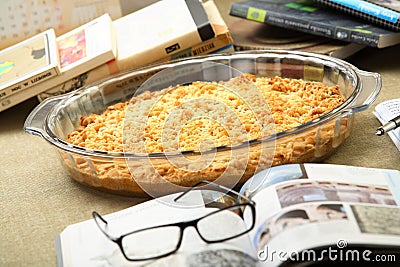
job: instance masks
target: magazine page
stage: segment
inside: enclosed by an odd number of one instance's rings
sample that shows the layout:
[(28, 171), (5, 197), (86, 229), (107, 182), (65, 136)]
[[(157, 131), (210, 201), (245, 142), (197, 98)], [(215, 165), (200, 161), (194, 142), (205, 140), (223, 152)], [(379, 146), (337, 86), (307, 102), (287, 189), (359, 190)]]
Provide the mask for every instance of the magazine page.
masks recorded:
[(329, 164), (315, 164), (307, 163), (305, 164), (292, 164), (279, 166), (268, 169), (257, 174), (242, 187), (241, 192), (250, 197), (257, 203), (257, 220), (256, 225), (285, 207), (303, 202), (319, 201), (323, 200), (359, 202), (367, 202), (371, 200), (358, 197), (357, 192), (361, 192), (371, 196), (371, 190), (375, 187), (384, 189), (376, 191), (381, 194), (389, 194), (391, 199), (391, 203), (400, 204), (400, 192), (394, 189), (400, 186), (400, 173), (396, 170)]
[[(345, 262), (375, 261), (377, 255), (373, 255), (371, 248), (382, 248), (400, 247), (400, 208), (396, 206), (337, 202), (325, 201), (327, 202), (314, 202), (298, 204), (284, 209), (267, 220), (259, 227), (253, 241), (257, 243), (258, 259), (265, 266), (276, 266), (289, 261), (296, 262), (317, 262), (325, 260)], [(400, 259), (398, 254), (387, 253), (378, 255), (389, 261), (393, 262)]]
[[(283, 263), (279, 260), (271, 261), (271, 248), (275, 251), (299, 251), (311, 248), (327, 246), (335, 244), (340, 236), (346, 236), (347, 242), (356, 244), (372, 238), (364, 235), (356, 234), (357, 224), (356, 217), (353, 213), (353, 207), (349, 204), (374, 205), (378, 207), (385, 207), (398, 208), (400, 201), (398, 190), (393, 190), (399, 187), (399, 171), (338, 165), (318, 164), (293, 164), (279, 167), (277, 172), (272, 168), (264, 174), (260, 173), (254, 181), (249, 181), (241, 191), (247, 195), (251, 195), (256, 204), (257, 219), (255, 228), (250, 234), (253, 244), (256, 249), (258, 258), (263, 264), (274, 266)], [(393, 239), (384, 234), (381, 238), (374, 238), (372, 243), (380, 244), (399, 245), (398, 236)]]
[[(255, 266), (257, 262), (254, 249), (248, 236), (244, 235), (222, 243), (206, 244), (199, 236), (194, 227), (188, 227), (184, 230), (181, 245), (178, 251), (171, 255), (154, 260), (140, 261), (129, 261), (125, 258), (117, 244), (106, 237), (100, 230), (93, 219), (68, 226), (60, 235), (56, 243), (58, 266), (206, 266), (222, 264), (229, 262), (230, 266)], [(208, 214), (217, 209), (207, 207), (202, 192), (197, 190), (191, 192), (179, 201), (179, 205), (171, 205), (177, 194), (170, 195), (142, 203), (124, 210), (103, 216), (108, 223), (106, 228), (111, 236), (116, 237), (144, 228), (192, 220)], [(158, 232), (140, 244), (140, 247), (147, 248), (154, 242), (167, 242), (174, 237), (162, 235)], [(217, 221), (229, 232), (229, 221)], [(215, 225), (210, 225), (212, 230), (216, 229)]]

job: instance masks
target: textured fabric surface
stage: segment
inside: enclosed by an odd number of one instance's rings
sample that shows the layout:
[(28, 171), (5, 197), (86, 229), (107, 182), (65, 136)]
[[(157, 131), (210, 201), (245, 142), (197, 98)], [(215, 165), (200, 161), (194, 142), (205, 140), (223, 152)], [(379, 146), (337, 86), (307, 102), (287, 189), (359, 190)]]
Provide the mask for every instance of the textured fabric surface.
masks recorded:
[[(34, 98), (6, 111), (0, 113), (0, 151), (2, 165), (0, 171), (0, 266), (56, 266), (56, 257), (54, 243), (54, 237), (70, 224), (90, 219), (92, 210), (105, 214), (126, 208), (143, 200), (117, 196), (93, 190), (77, 183), (64, 174), (55, 149), (41, 138), (24, 133), (22, 129), (25, 118), (37, 103)], [(400, 169), (400, 154), (388, 136), (377, 137), (374, 133), (379, 123), (372, 113), (374, 106), (378, 103), (385, 100), (400, 97), (400, 65), (397, 59), (400, 52), (400, 46), (380, 50), (368, 48), (353, 56), (349, 61), (360, 69), (381, 73), (383, 81), (383, 88), (378, 99), (370, 109), (357, 114), (354, 128), (350, 136), (342, 146), (324, 162), (328, 163), (343, 164), (370, 167), (376, 167)], [(219, 6), (224, 9), (226, 2)], [(227, 10), (220, 11), (226, 16)]]
[(0, 232), (1, 236), (0, 247), (0, 266), (55, 266), (56, 262), (54, 243), (54, 237), (60, 233), (67, 225), (92, 218), (90, 213), (95, 210), (105, 214), (125, 208), (138, 203), (138, 200), (113, 195), (96, 191), (75, 182), (64, 173), (58, 158), (58, 154), (53, 147), (41, 138), (24, 133), (22, 129), (24, 121), (29, 112), (37, 103), (34, 98), (5, 112), (0, 113), (0, 144), (2, 165), (0, 169)]

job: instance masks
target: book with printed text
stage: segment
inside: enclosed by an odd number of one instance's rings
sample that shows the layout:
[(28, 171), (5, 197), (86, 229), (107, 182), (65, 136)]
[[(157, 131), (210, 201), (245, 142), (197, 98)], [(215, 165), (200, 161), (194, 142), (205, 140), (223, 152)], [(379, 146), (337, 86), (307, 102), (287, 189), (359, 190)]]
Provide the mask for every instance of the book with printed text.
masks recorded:
[(361, 0), (314, 0), (315, 2), (324, 6), (329, 7), (335, 10), (346, 13), (364, 20), (376, 25), (395, 31), (400, 31), (400, 2), (397, 0), (367, 0), (369, 1)]
[(51, 29), (46, 31), (8, 48), (0, 51), (0, 99), (3, 99), (25, 89), (45, 81), (60, 74), (61, 73), (56, 42), (56, 37), (54, 31)]
[[(107, 13), (96, 19), (56, 38), (56, 42), (52, 46), (57, 51), (60, 74), (56, 76), (54, 75), (40, 82), (40, 84), (34, 84), (13, 94), (0, 99), (0, 111), (7, 109), (58, 84), (69, 80), (78, 75), (86, 72), (115, 58), (117, 53), (117, 49), (114, 28), (110, 17)], [(36, 94), (32, 95), (33, 91)]]
[(249, 0), (241, 2), (235, 2), (231, 4), (230, 15), (281, 27), (296, 30), (302, 32), (344, 41), (380, 48), (391, 46), (400, 43), (400, 33), (369, 24), (363, 21), (346, 14), (341, 14), (335, 11), (315, 5), (311, 1), (279, 0), (274, 1), (268, 0)]
[(233, 45), (237, 51), (274, 49), (293, 50), (323, 54), (342, 59), (348, 58), (367, 46), (348, 42), (347, 42), (305, 33), (294, 30), (279, 27), (263, 23), (231, 17), (233, 21), (230, 25), (230, 31), (234, 41)]
[[(152, 46), (148, 46), (145, 50), (139, 51), (135, 46), (129, 45), (132, 41), (121, 42), (120, 40), (124, 40), (130, 36), (126, 36), (126, 29), (135, 27), (137, 23), (136, 17), (133, 13), (128, 17), (114, 21), (116, 33), (118, 52), (116, 59), (71, 79), (61, 84), (51, 87), (37, 94), (39, 101), (43, 101), (45, 98), (69, 92), (77, 89), (101, 79), (103, 79), (118, 72), (126, 71), (149, 64), (168, 61), (193, 56), (203, 55), (211, 53), (226, 51), (233, 52), (233, 41), (230, 32), (214, 2), (215, 1), (204, 1), (203, 5), (214, 31), (215, 37), (203, 41), (198, 38), (197, 43), (180, 43), (180, 37), (172, 37), (164, 46), (168, 46), (172, 43), (179, 43), (180, 48), (167, 54), (158, 39)], [(192, 42), (197, 39), (191, 39)]]
[[(177, 53), (184, 53), (188, 49), (195, 46), (199, 49), (199, 44), (213, 40), (213, 46), (205, 50), (210, 52), (230, 44), (231, 42), (216, 40), (216, 31), (221, 32), (220, 23), (220, 19), (215, 19), (220, 14), (210, 14), (209, 10), (216, 11), (216, 7), (211, 0), (204, 3), (197, 0), (163, 0), (155, 3), (110, 22), (110, 27), (113, 31), (113, 35), (107, 39), (98, 39), (99, 35), (93, 36), (93, 44), (100, 46), (113, 42), (113, 56), (108, 58), (102, 57), (93, 57), (90, 64), (82, 64), (82, 53), (87, 52), (87, 47), (82, 46), (82, 32), (75, 30), (73, 37), (69, 33), (61, 36), (56, 40), (65, 43), (60, 45), (60, 59), (63, 72), (60, 78), (50, 80), (38, 87), (32, 88), (28, 91), (5, 99), (0, 103), (0, 111), (4, 110), (25, 100), (55, 88), (76, 88), (77, 82), (80, 86), (86, 83), (96, 81), (115, 73), (159, 61), (173, 59)], [(100, 36), (106, 34), (107, 28), (103, 28)], [(155, 16), (153, 15), (163, 12), (163, 16)], [(177, 12), (181, 16), (176, 16)]]

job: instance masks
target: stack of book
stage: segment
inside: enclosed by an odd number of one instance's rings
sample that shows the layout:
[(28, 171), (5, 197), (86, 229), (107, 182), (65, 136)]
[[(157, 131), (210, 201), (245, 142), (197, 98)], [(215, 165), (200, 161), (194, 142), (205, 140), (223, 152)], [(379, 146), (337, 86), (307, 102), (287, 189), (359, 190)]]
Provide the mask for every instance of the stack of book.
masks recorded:
[[(118, 72), (140, 67), (152, 63), (171, 60), (189, 56), (206, 54), (219, 51), (233, 51), (233, 41), (226, 25), (213, 1), (183, 0), (164, 0), (152, 4), (113, 21), (107, 13), (73, 30), (57, 37), (53, 28), (5, 49), (0, 52), (0, 111), (5, 110), (23, 101), (35, 96), (41, 101), (48, 97), (65, 93), (74, 90)], [(162, 12), (163, 16), (153, 16)]]
[(398, 1), (394, 0), (381, 1), (379, 0), (371, 0), (367, 1), (359, 0), (246, 0), (232, 3), (229, 15), (244, 19), (248, 21), (253, 21), (284, 29), (293, 30), (306, 34), (328, 38), (332, 40), (341, 41), (362, 46), (367, 46), (379, 48), (387, 47), (400, 43), (400, 5)]
[(105, 14), (79, 27), (56, 38), (54, 29), (50, 29), (5, 49), (0, 52), (0, 111), (4, 110), (29, 98), (45, 90), (50, 85), (60, 83), (82, 73), (91, 70), (93, 66), (97, 66), (115, 58), (117, 52), (116, 40), (114, 36), (114, 28), (109, 14)]

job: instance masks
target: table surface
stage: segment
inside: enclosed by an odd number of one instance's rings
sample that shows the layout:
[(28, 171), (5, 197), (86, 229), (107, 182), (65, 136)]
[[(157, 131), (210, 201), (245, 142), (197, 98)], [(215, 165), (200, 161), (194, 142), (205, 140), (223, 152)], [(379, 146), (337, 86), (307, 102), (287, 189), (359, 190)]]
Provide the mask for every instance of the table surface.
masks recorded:
[[(91, 212), (95, 210), (103, 214), (114, 212), (138, 203), (143, 200), (107, 194), (81, 185), (75, 182), (65, 174), (59, 161), (57, 151), (42, 138), (24, 133), (22, 129), (24, 121), (30, 112), (39, 102), (34, 98), (19, 105), (0, 113), (0, 139), (1, 157), (3, 165), (0, 169), (0, 234), (1, 238), (0, 251), (0, 266), (54, 266), (56, 262), (54, 239), (66, 226), (91, 218)], [(383, 84), (381, 92), (376, 102), (367, 110), (357, 114), (355, 120), (355, 125), (350, 136), (340, 148), (330, 157), (323, 162), (327, 163), (342, 164), (360, 166), (399, 169), (400, 163), (399, 152), (388, 136), (377, 137), (374, 133), (380, 124), (371, 112), (376, 104), (385, 100), (400, 97), (400, 65), (398, 60), (400, 52), (400, 45), (383, 49), (366, 48), (347, 60), (360, 69), (380, 73), (382, 77)], [(226, 8), (229, 1), (216, 1), (223, 16), (227, 16)]]

